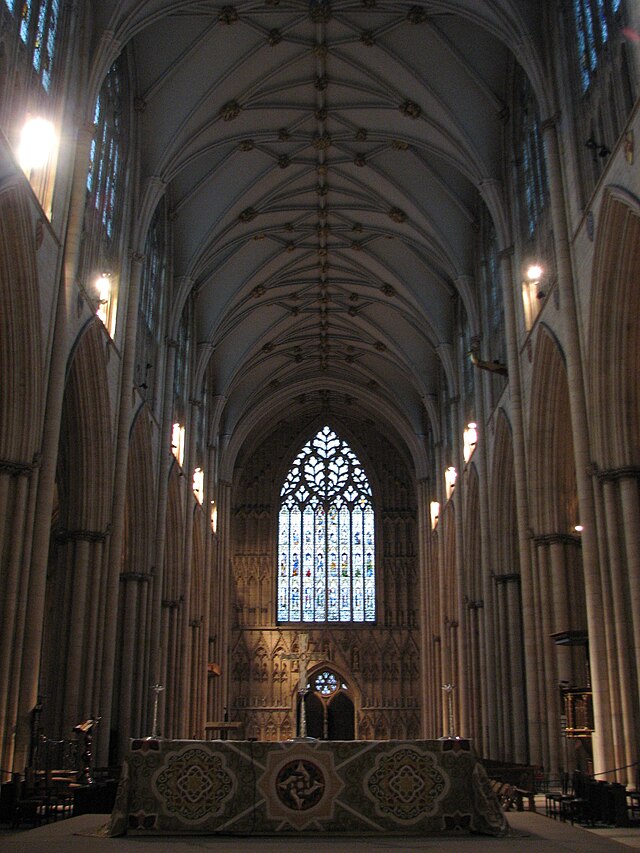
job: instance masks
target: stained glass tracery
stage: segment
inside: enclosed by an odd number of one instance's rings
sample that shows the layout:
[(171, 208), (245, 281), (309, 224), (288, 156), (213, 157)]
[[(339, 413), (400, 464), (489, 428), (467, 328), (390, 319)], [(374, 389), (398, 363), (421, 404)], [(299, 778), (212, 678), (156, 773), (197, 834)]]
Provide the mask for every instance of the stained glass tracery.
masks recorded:
[(601, 60), (601, 55), (610, 38), (611, 31), (616, 29), (615, 16), (621, 11), (621, 0), (573, 0), (580, 69), (582, 91), (586, 92), (591, 84)]
[(374, 511), (370, 484), (361, 464), (347, 443), (326, 425), (302, 449), (295, 459), (281, 489), (279, 514), (277, 608), (279, 622), (373, 622), (375, 618), (375, 544)]

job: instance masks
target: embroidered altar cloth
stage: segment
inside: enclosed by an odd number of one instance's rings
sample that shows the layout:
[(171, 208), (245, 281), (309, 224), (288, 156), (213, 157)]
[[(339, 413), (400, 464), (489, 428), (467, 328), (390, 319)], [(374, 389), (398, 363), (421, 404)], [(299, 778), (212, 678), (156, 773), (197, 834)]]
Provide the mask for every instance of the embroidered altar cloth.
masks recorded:
[(381, 741), (318, 741), (312, 740), (280, 742), (220, 741), (190, 741), (133, 739), (123, 769), (109, 828), (109, 835), (218, 834), (367, 835), (429, 835), (463, 831), (501, 836), (507, 829), (505, 817), (481, 765), (467, 740)]

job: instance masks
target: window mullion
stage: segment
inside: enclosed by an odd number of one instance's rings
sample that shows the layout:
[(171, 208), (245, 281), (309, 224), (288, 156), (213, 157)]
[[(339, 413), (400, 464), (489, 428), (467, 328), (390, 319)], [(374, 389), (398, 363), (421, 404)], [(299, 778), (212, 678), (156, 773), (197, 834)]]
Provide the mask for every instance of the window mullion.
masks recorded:
[(324, 517), (325, 521), (324, 528), (324, 568), (325, 600), (325, 622), (329, 623), (329, 542), (328, 538), (329, 534), (329, 525), (328, 521), (329, 517), (329, 505), (327, 501), (324, 501)]

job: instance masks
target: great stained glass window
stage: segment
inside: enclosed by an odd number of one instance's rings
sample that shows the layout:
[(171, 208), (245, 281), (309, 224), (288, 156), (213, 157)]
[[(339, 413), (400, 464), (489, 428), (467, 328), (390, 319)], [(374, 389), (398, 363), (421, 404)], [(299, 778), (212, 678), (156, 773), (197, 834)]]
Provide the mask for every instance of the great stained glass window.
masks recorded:
[(373, 622), (375, 618), (375, 548), (374, 511), (371, 488), (367, 477), (353, 450), (329, 426), (325, 426), (302, 449), (293, 462), (280, 493), (281, 502), (279, 516), (277, 606), (278, 622)]

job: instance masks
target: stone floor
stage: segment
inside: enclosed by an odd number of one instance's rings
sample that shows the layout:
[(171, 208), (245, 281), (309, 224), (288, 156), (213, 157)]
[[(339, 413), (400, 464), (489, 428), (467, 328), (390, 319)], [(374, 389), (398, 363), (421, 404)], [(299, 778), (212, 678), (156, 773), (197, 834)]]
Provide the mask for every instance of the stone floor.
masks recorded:
[(99, 833), (109, 817), (104, 815), (85, 815), (33, 829), (0, 832), (0, 852), (5, 853), (137, 853), (169, 850), (173, 853), (196, 853), (200, 851), (216, 851), (220, 853), (394, 853), (409, 853), (413, 851), (473, 851), (477, 853), (589, 853), (629, 853), (630, 848), (640, 849), (640, 828), (613, 828), (588, 830), (529, 812), (509, 812), (507, 816), (511, 829), (508, 837), (494, 838), (466, 835), (422, 838), (410, 837), (372, 837), (344, 838), (319, 836), (315, 838), (249, 837), (206, 837), (114, 838), (100, 837)]

